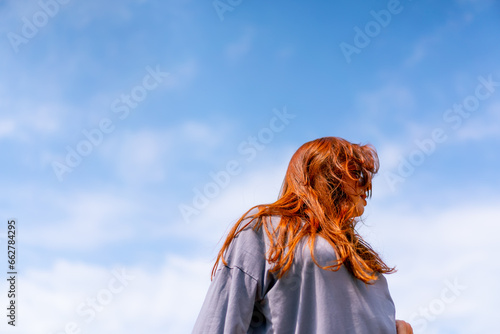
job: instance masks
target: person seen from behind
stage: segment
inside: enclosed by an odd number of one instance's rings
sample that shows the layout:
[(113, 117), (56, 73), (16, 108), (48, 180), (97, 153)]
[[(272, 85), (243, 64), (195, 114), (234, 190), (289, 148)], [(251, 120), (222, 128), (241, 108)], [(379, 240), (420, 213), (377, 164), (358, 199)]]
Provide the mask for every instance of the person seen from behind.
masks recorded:
[(274, 203), (258, 205), (247, 211), (230, 230), (218, 255), (212, 273), (212, 281), (192, 333), (218, 334), (229, 333), (323, 334), (332, 333), (359, 334), (410, 334), (414, 332), (407, 322), (395, 319), (395, 307), (384, 275), (395, 272), (394, 267), (389, 267), (355, 229), (372, 193), (372, 179), (380, 167), (376, 150), (370, 145), (353, 144), (339, 137), (324, 137), (306, 143), (299, 148), (291, 158), (278, 199)]

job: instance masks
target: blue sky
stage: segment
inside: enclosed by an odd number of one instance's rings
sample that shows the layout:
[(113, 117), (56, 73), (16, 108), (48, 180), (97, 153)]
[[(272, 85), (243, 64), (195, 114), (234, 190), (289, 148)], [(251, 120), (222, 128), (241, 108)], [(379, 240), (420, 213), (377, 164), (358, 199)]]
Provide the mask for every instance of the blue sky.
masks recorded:
[[(0, 148), (3, 159), (0, 180), (1, 243), (6, 242), (6, 220), (14, 217), (18, 220), (19, 324), (16, 333), (58, 333), (74, 328), (91, 333), (190, 333), (208, 286), (211, 266), (226, 229), (252, 205), (275, 201), (291, 154), (304, 142), (324, 136), (339, 136), (358, 143), (371, 143), (378, 151), (382, 165), (360, 231), (398, 272), (388, 277), (399, 318), (413, 322), (416, 333), (494, 333), (498, 294), (492, 286), (500, 272), (495, 256), (500, 217), (497, 172), (500, 137), (500, 5), (493, 0), (422, 1), (318, 1), (300, 2), (270, 1), (106, 1), (0, 1)], [(3, 321), (0, 326), (2, 332), (15, 332)]]

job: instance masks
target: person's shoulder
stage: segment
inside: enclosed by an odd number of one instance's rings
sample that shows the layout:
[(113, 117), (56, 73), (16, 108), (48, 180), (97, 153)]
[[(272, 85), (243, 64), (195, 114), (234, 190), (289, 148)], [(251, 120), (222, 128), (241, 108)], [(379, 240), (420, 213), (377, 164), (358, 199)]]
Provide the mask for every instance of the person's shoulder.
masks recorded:
[(258, 278), (265, 265), (266, 243), (266, 234), (262, 227), (257, 226), (259, 217), (252, 215), (250, 211), (240, 223), (240, 229), (230, 244), (225, 257), (228, 268), (238, 268), (247, 274), (255, 278)]
[(233, 241), (232, 246), (234, 247), (247, 249), (249, 251), (253, 249), (258, 248), (265, 245), (265, 233), (262, 227), (261, 219), (263, 219), (266, 217), (258, 217), (258, 209), (254, 208), (246, 214), (243, 218), (240, 223), (240, 229)]
[(335, 250), (333, 246), (326, 239), (319, 235), (313, 237), (309, 236), (305, 236), (299, 243), (296, 250), (295, 254), (298, 261), (306, 265), (311, 265), (315, 263), (319, 264), (322, 266), (328, 266), (334, 264), (338, 258)]

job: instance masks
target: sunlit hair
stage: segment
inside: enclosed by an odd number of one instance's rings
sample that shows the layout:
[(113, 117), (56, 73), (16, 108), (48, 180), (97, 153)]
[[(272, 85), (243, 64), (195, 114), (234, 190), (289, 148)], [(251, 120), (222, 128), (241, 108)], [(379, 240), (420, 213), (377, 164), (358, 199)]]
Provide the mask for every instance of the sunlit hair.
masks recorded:
[[(356, 180), (358, 186), (362, 188), (367, 197), (371, 196), (373, 175), (377, 173), (379, 166), (377, 153), (372, 146), (354, 144), (337, 137), (324, 137), (305, 143), (293, 155), (289, 164), (278, 200), (272, 204), (258, 205), (246, 212), (236, 223), (230, 231), (219, 253), (212, 271), (212, 277), (214, 276), (220, 260), (227, 266), (224, 256), (233, 239), (245, 228), (254, 221), (254, 230), (263, 227), (270, 241), (269, 251), (266, 255), (267, 261), (274, 265), (271, 271), (279, 279), (289, 270), (293, 262), (295, 251), (301, 239), (307, 236), (313, 261), (323, 269), (337, 271), (343, 264), (352, 275), (366, 283), (373, 283), (377, 278), (379, 273), (391, 273), (395, 271), (384, 263), (379, 256), (362, 238), (355, 229), (357, 221), (356, 204), (344, 190), (348, 181)], [(337, 260), (328, 265), (322, 266), (316, 261), (313, 250), (316, 236), (320, 236), (327, 240), (336, 251)], [(269, 216), (281, 216), (278, 226), (271, 226)], [(250, 218), (246, 224), (241, 224), (246, 218)], [(248, 215), (254, 209), (258, 209), (254, 214)]]

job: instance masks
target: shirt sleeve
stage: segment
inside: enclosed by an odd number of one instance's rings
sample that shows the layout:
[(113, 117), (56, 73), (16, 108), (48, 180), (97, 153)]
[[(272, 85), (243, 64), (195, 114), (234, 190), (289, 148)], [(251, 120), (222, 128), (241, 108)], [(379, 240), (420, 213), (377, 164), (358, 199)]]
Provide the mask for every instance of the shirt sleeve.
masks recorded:
[(199, 334), (247, 333), (251, 324), (253, 311), (256, 304), (262, 299), (268, 280), (265, 279), (266, 275), (265, 245), (262, 228), (258, 231), (253, 230), (252, 226), (248, 226), (234, 239), (228, 250), (226, 258), (227, 265), (219, 264), (219, 268), (211, 284), (192, 333)]
[(217, 273), (209, 288), (208, 292), (193, 330), (192, 334), (200, 334), (247, 333), (249, 328), (252, 316), (258, 284), (257, 280), (237, 267), (233, 267), (223, 266)]

